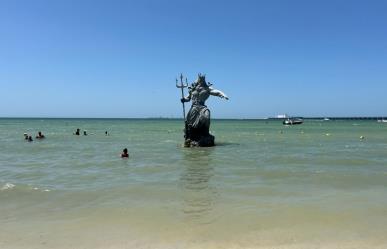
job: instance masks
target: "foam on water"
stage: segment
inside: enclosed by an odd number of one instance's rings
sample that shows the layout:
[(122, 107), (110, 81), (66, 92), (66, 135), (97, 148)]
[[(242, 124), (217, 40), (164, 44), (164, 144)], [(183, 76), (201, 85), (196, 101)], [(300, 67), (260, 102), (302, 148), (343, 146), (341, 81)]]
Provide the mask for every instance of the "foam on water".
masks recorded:
[(15, 187), (15, 185), (11, 183), (7, 183), (3, 185), (0, 189), (2, 191), (11, 189)]

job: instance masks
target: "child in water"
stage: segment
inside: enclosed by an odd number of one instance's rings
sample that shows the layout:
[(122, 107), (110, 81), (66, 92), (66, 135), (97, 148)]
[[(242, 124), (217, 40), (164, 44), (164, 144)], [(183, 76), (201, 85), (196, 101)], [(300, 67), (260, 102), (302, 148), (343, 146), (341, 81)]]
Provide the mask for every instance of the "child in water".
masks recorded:
[(125, 147), (121, 155), (121, 158), (129, 158), (128, 149), (126, 148)]

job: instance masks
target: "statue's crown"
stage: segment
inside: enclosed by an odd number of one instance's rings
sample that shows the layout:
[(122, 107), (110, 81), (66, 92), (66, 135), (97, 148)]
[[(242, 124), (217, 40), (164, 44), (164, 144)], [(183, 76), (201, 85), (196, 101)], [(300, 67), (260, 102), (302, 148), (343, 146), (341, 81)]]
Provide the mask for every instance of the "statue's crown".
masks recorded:
[(207, 82), (205, 80), (205, 76), (207, 75), (199, 73), (198, 76), (198, 80), (196, 81), (200, 82), (204, 82), (202, 81)]

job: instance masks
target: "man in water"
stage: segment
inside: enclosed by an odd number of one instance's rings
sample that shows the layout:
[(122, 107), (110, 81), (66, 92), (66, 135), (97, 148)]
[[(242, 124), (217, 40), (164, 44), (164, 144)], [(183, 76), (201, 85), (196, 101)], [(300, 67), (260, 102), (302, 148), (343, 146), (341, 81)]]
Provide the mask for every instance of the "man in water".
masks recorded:
[(80, 129), (78, 128), (74, 134), (74, 135), (78, 135), (79, 137), (80, 133)]
[(28, 136), (28, 140), (26, 141), (31, 142), (33, 141), (32, 136)]
[(46, 137), (40, 132), (42, 131), (39, 131), (37, 136), (35, 137), (38, 139), (42, 139)]
[(129, 158), (128, 149), (126, 148), (125, 147), (121, 155), (121, 158)]

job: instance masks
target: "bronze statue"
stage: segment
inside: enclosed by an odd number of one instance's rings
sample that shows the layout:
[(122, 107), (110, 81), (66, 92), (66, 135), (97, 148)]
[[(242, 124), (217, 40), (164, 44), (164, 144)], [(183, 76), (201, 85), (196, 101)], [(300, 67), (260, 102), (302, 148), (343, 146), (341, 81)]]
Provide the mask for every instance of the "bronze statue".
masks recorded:
[(222, 91), (217, 90), (213, 88), (211, 83), (207, 83), (205, 79), (205, 75), (199, 74), (197, 80), (189, 87), (188, 87), (189, 91), (188, 95), (184, 98), (183, 92), (183, 88), (189, 85), (183, 83), (182, 79), (182, 75), (180, 76), (181, 80), (181, 85), (176, 84), (176, 86), (182, 89), (182, 96), (181, 101), (183, 104), (183, 115), (185, 116), (184, 102), (192, 101), (192, 105), (185, 119), (185, 147), (191, 147), (196, 146), (207, 147), (215, 145), (214, 140), (215, 138), (209, 133), (210, 121), (210, 111), (205, 104), (205, 102), (209, 97), (210, 95), (217, 96), (221, 98), (229, 99)]

